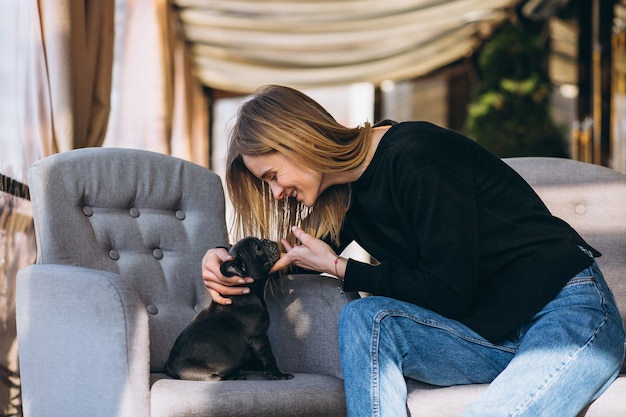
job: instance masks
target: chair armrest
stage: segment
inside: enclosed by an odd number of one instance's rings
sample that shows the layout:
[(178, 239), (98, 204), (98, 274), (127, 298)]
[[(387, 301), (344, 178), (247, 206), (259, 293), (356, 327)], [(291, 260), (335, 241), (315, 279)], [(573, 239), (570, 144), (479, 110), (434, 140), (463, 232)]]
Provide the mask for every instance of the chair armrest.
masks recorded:
[(117, 274), (73, 266), (51, 265), (31, 265), (20, 270), (17, 277), (16, 314), (24, 414), (30, 416), (108, 416), (149, 417), (149, 329), (146, 309), (131, 281)]
[(293, 274), (272, 283), (265, 296), (270, 316), (270, 324), (269, 337), (279, 366), (283, 372), (320, 374), (342, 378), (338, 347), (338, 318), (342, 308), (349, 302), (359, 297), (358, 293), (345, 293), (341, 291), (338, 281), (334, 278), (316, 274)]

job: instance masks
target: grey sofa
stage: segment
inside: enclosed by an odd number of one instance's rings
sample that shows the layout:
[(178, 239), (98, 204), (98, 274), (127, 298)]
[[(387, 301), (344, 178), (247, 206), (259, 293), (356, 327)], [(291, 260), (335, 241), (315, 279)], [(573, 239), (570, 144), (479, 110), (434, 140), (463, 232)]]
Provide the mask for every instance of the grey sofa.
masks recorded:
[[(550, 158), (513, 158), (504, 160), (529, 182), (544, 201), (553, 214), (567, 221), (590, 243), (604, 254), (597, 260), (616, 297), (623, 320), (626, 319), (626, 175), (616, 172), (604, 167), (566, 159)], [(458, 417), (464, 408), (485, 389), (487, 385), (472, 385), (441, 388), (410, 381), (407, 386), (409, 391), (407, 402), (411, 416), (446, 417)], [(589, 417), (626, 417), (626, 365), (623, 364), (620, 375), (604, 394), (579, 415)]]
[[(38, 250), (37, 264), (25, 268), (18, 274), (17, 319), (24, 408), (25, 417), (50, 416), (345, 416), (345, 406), (337, 348), (337, 317), (342, 307), (356, 296), (339, 292), (335, 279), (317, 275), (286, 276), (267, 297), (272, 321), (270, 335), (280, 368), (297, 376), (291, 381), (263, 381), (252, 375), (248, 381), (198, 382), (173, 380), (160, 373), (170, 347), (179, 331), (208, 300), (200, 276), (200, 260), (206, 249), (226, 242), (222, 188), (218, 178), (207, 170), (173, 158), (141, 151), (102, 149), (86, 149), (58, 154), (36, 163), (29, 172)], [(544, 158), (522, 158), (506, 160), (532, 184), (554, 213), (568, 221), (605, 255), (598, 260), (616, 295), (623, 317), (626, 317), (626, 176), (602, 167), (562, 159)], [(481, 385), (440, 388), (409, 381), (407, 405), (411, 416), (450, 417), (460, 415), (462, 409), (486, 387)], [(626, 375), (622, 375), (583, 415), (597, 417), (626, 416)]]

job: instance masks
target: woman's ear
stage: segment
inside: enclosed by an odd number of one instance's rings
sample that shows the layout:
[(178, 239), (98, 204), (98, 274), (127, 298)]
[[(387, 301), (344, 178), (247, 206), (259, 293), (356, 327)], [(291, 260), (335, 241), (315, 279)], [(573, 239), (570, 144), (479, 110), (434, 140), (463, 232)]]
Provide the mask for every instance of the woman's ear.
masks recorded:
[(220, 269), (221, 272), (224, 276), (229, 277), (235, 276), (246, 277), (247, 275), (247, 270), (242, 262), (238, 262), (237, 260), (232, 260), (230, 261), (226, 261), (221, 264)]

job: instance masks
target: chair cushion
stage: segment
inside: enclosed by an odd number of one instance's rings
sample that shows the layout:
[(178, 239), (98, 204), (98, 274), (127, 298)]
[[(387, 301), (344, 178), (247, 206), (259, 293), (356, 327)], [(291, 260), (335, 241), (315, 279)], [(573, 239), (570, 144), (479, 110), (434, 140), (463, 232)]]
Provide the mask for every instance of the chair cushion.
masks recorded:
[(239, 381), (187, 381), (164, 378), (160, 375), (153, 375), (154, 383), (151, 390), (151, 417), (170, 417), (174, 416), (203, 417), (209, 416), (236, 417), (247, 415), (258, 417), (290, 416), (295, 417), (333, 417), (346, 416), (343, 381), (335, 377), (310, 374), (295, 374), (294, 379), (274, 381), (249, 376), (249, 380)]

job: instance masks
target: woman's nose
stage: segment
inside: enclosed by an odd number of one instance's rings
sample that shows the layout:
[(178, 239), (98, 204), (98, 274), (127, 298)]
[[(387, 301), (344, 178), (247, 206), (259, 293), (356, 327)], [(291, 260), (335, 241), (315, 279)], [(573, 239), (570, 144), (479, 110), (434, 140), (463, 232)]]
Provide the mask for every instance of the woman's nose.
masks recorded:
[(285, 188), (275, 183), (271, 183), (270, 186), (273, 196), (276, 200), (279, 200), (283, 198), (285, 192)]

